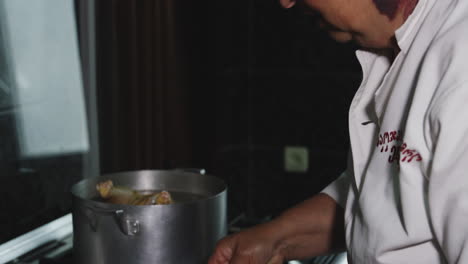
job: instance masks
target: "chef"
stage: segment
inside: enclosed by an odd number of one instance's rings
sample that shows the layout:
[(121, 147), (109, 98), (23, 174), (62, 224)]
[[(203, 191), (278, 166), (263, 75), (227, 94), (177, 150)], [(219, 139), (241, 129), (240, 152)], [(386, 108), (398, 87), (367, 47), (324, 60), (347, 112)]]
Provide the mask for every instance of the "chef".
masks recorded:
[(209, 264), (279, 264), (288, 259), (301, 259), (347, 249), (349, 263), (359, 264), (372, 263), (421, 263), (428, 264), (451, 263), (468, 263), (468, 0), (305, 0), (301, 3), (290, 0), (279, 0), (286, 9), (299, 4), (320, 12), (323, 27), (336, 40), (342, 42), (353, 41), (361, 47), (356, 54), (362, 68), (363, 80), (350, 106), (349, 117), (350, 150), (348, 168), (338, 179), (319, 194), (286, 211), (274, 220), (230, 236), (220, 241), (210, 260)]

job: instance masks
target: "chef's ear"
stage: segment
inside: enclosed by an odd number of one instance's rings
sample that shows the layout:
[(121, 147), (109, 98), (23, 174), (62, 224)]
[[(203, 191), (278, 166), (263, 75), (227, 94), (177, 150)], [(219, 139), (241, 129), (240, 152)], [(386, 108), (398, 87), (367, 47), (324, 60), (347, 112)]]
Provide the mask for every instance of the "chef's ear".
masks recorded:
[(296, 4), (296, 0), (279, 0), (281, 5), (282, 5), (282, 7), (287, 9), (292, 7)]

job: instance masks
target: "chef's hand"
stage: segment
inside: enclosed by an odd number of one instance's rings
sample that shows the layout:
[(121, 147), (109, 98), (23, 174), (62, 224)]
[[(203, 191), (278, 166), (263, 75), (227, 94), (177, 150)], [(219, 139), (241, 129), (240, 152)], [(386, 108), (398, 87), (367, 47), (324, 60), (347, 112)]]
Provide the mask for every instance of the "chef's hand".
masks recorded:
[(271, 222), (262, 224), (238, 233), (228, 236), (220, 241), (218, 243), (214, 253), (209, 260), (208, 264), (282, 264), (285, 258), (281, 248), (279, 233), (274, 223)]
[(284, 260), (295, 259), (303, 259), (345, 250), (344, 221), (344, 210), (335, 200), (326, 194), (320, 193), (289, 209), (271, 221), (254, 227), (227, 237), (219, 242), (208, 264), (282, 264)]

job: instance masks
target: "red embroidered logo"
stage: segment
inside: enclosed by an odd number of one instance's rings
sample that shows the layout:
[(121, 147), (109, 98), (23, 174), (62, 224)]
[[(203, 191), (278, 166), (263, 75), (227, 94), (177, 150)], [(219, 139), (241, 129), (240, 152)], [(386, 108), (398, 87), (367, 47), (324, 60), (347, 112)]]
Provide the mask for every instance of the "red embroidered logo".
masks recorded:
[[(403, 162), (422, 161), (422, 157), (416, 150), (408, 148), (407, 142), (403, 142), (403, 133), (400, 131), (390, 131), (383, 133), (379, 134), (376, 147), (379, 148), (381, 153), (390, 152), (388, 159), (389, 163), (397, 162), (398, 163)], [(392, 142), (394, 146), (389, 146)]]

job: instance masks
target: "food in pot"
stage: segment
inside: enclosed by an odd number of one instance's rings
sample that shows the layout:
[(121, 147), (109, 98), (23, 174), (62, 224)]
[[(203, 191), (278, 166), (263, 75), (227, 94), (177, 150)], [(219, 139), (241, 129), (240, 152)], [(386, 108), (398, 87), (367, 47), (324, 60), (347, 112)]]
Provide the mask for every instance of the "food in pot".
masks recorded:
[(107, 202), (118, 204), (139, 205), (150, 205), (171, 204), (173, 201), (169, 192), (165, 191), (154, 193), (147, 194), (121, 186), (114, 186), (112, 180), (106, 180), (108, 181), (101, 182), (96, 185), (96, 188), (102, 198)]

